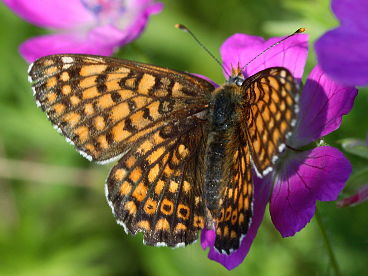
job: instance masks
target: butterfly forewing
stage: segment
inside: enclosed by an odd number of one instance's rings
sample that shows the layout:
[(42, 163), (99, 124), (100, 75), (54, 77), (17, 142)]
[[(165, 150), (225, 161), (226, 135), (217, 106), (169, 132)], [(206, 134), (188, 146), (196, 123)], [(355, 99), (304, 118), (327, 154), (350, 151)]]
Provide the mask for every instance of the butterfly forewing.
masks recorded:
[(55, 55), (38, 59), (31, 68), (30, 73), (37, 102), (46, 113), (51, 121), (87, 158), (101, 162), (108, 161), (122, 154), (135, 143), (149, 135), (157, 127), (168, 122), (179, 121), (204, 110), (207, 102), (206, 98), (213, 88), (210, 83), (194, 76), (154, 66), (106, 57), (77, 55)]
[(244, 98), (243, 129), (246, 133), (247, 139), (251, 152), (252, 161), (259, 176), (265, 175), (271, 171), (278, 159), (278, 155), (285, 150), (287, 140), (296, 123), (295, 117), (298, 111), (298, 104), (297, 85), (292, 75), (287, 69), (279, 67), (275, 67), (264, 70), (245, 80), (242, 86), (244, 90)]

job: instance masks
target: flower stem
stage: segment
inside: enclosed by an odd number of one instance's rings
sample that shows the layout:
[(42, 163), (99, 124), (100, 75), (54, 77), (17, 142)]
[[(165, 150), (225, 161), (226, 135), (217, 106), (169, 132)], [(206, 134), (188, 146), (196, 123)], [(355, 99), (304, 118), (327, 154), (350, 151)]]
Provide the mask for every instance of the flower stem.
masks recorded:
[(319, 214), (318, 209), (316, 209), (315, 216), (322, 235), (323, 240), (329, 256), (331, 264), (336, 276), (341, 276), (341, 273), (334, 253), (332, 249), (331, 244), (330, 242), (321, 218)]

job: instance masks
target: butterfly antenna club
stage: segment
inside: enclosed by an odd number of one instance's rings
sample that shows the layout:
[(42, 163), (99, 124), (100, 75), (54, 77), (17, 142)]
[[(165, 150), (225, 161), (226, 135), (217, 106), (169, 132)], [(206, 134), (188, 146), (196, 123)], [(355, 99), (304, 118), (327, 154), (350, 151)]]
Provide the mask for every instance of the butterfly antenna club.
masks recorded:
[(284, 41), (297, 34), (302, 33), (306, 31), (306, 28), (300, 28), (293, 33), (283, 38), (270, 46), (257, 55), (246, 64), (243, 66), (239, 72), (241, 72), (251, 63), (259, 57), (274, 47), (278, 45)]

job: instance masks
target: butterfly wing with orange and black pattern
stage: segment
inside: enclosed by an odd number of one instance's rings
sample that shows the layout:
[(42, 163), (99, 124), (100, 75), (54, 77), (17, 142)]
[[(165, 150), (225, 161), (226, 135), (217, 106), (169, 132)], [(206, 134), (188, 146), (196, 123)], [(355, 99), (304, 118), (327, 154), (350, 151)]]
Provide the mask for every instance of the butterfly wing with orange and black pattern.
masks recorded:
[(169, 124), (151, 134), (150, 138), (137, 146), (129, 150), (112, 170), (107, 181), (107, 197), (119, 224), (123, 225), (127, 233), (144, 232), (144, 240), (145, 244), (160, 246), (183, 246), (195, 241), (199, 230), (205, 227), (205, 207), (202, 200), (203, 173), (203, 159), (205, 147), (204, 130), (201, 126), (192, 125), (194, 118), (175, 124)]
[(207, 103), (205, 97), (214, 87), (208, 82), (191, 75), (151, 65), (106, 57), (81, 55), (55, 55), (41, 58), (31, 65), (29, 73), (37, 103), (47, 115), (56, 128), (75, 145), (78, 150), (88, 159), (102, 162), (107, 162), (125, 152), (132, 144), (146, 137), (152, 130), (169, 122), (174, 122), (188, 117), (204, 110)]
[(202, 206), (200, 177), (201, 161), (198, 156), (203, 156), (204, 121), (199, 114), (207, 109), (208, 95), (214, 88), (209, 82), (188, 74), (150, 65), (107, 57), (80, 55), (54, 55), (39, 59), (30, 68), (29, 75), (33, 85), (36, 101), (57, 129), (87, 158), (102, 163), (121, 158), (119, 162), (112, 170), (107, 182), (107, 197), (117, 219), (130, 232), (134, 234), (139, 231), (145, 232), (145, 242), (149, 244), (166, 244), (170, 246), (189, 243), (195, 240), (199, 229), (203, 228), (205, 224), (204, 206)]
[(214, 246), (220, 253), (229, 254), (239, 248), (242, 239), (248, 231), (252, 217), (253, 191), (252, 168), (250, 160), (250, 153), (245, 136), (239, 124), (231, 129), (230, 138), (226, 148), (225, 176), (224, 181), (225, 186), (221, 192), (219, 208), (215, 220), (216, 224), (215, 227), (216, 237)]
[(298, 86), (293, 76), (286, 68), (278, 67), (272, 67), (264, 70), (252, 76), (244, 81), (242, 88), (244, 92), (242, 121), (243, 125), (242, 129), (246, 132), (247, 140), (250, 150), (253, 164), (258, 176), (262, 177), (270, 172), (279, 158), (279, 154), (285, 150), (287, 140), (291, 135), (293, 129), (296, 123), (296, 115), (298, 112)]

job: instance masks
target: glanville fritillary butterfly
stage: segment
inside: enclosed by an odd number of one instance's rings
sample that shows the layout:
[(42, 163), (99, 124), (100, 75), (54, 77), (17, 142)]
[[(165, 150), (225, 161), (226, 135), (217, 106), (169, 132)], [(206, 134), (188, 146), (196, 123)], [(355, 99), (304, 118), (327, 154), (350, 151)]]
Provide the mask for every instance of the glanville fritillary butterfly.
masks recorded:
[(247, 233), (252, 216), (253, 189), (252, 170), (262, 177), (272, 170), (296, 122), (298, 90), (294, 78), (288, 70), (280, 67), (268, 68), (246, 79), (238, 71), (222, 86), (216, 88), (210, 82), (193, 75), (152, 65), (107, 57), (87, 55), (63, 54), (43, 57), (30, 66), (29, 75), (37, 104), (46, 114), (56, 129), (87, 159), (102, 163), (119, 160), (112, 169), (106, 183), (106, 196), (117, 222), (122, 225), (127, 233), (144, 232), (144, 244), (175, 247), (188, 245), (197, 239), (198, 231), (204, 228), (214, 229), (216, 233), (215, 247), (220, 253), (229, 254), (238, 248), (242, 238)]

